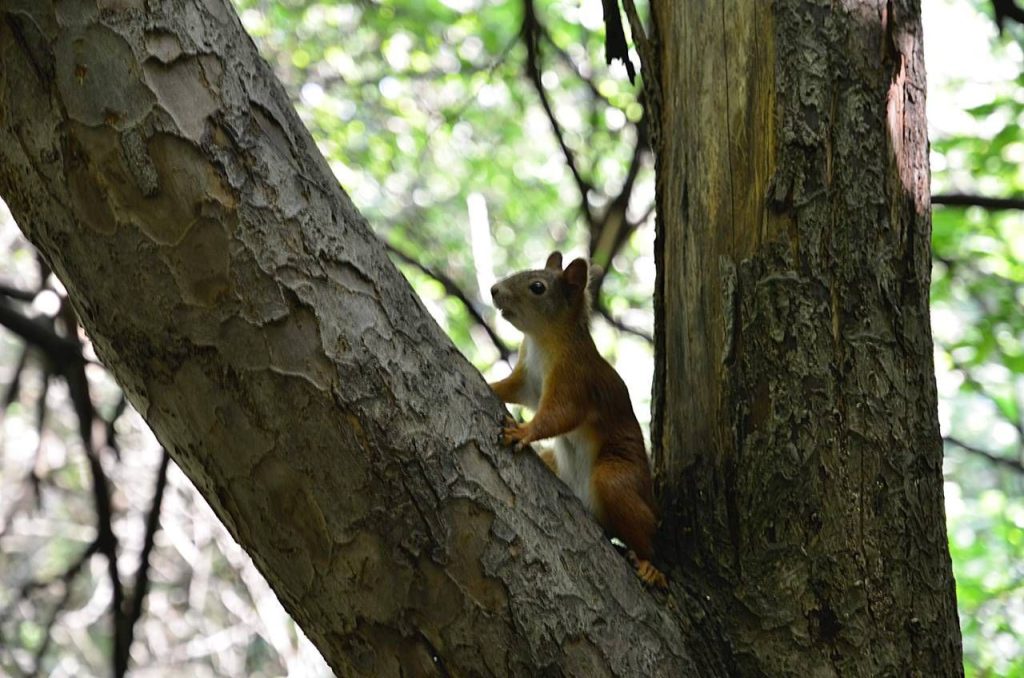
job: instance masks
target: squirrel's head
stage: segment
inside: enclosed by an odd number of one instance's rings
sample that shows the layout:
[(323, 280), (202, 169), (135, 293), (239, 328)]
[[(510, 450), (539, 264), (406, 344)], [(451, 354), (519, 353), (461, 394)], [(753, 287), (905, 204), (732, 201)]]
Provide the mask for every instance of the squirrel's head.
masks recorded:
[(558, 328), (567, 328), (579, 324), (587, 325), (589, 315), (589, 296), (587, 289), (589, 278), (589, 268), (586, 259), (577, 258), (562, 270), (562, 254), (556, 251), (549, 256), (544, 269), (519, 272), (495, 284), (491, 289), (493, 302), (507, 320), (518, 329), (528, 334), (538, 334)]

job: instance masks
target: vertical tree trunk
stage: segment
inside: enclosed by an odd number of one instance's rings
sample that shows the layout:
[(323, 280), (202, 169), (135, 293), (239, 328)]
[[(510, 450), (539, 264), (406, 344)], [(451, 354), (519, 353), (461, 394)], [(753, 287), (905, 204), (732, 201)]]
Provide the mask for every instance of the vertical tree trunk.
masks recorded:
[(962, 673), (954, 588), (944, 528), (941, 461), (928, 308), (930, 226), (924, 77), (919, 6), (914, 2), (780, 0), (731, 2), (653, 0), (657, 42), (657, 129), (659, 241), (658, 338), (655, 439), (667, 545), (680, 559), (707, 572), (712, 603), (720, 609), (739, 672), (745, 675), (954, 675)]

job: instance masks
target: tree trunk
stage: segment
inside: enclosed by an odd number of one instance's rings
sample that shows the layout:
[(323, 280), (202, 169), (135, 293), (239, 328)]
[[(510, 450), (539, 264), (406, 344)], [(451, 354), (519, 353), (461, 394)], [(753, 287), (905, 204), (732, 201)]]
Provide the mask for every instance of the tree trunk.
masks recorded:
[(960, 638), (944, 523), (940, 442), (929, 323), (930, 227), (924, 76), (919, 7), (916, 2), (753, 0), (733, 3), (653, 0), (657, 37), (656, 121), (660, 275), (657, 294), (656, 463), (669, 551), (700, 573), (731, 648), (738, 675), (946, 676), (962, 674)]
[(65, 284), (98, 352), (157, 435), (254, 560), (290, 612), (340, 675), (457, 674), (678, 675), (695, 671), (674, 609), (648, 594), (570, 492), (529, 455), (514, 456), (496, 444), (503, 410), (479, 374), (459, 355), (418, 301), (341, 189), (226, 0), (144, 2), (140, 0), (0, 0), (0, 191), (16, 219)]

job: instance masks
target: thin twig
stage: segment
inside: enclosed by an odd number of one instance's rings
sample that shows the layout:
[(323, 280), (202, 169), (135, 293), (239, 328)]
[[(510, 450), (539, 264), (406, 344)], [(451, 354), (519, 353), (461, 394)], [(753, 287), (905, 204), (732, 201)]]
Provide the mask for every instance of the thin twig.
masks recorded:
[(150, 510), (147, 516), (143, 548), (140, 555), (128, 612), (123, 620), (125, 625), (125, 640), (121, 648), (125, 655), (116, 665), (127, 668), (135, 627), (143, 612), (144, 602), (149, 590), (152, 550), (154, 546), (156, 533), (159, 532), (161, 507), (167, 484), (167, 476), (170, 457), (165, 447), (163, 450)]
[(931, 196), (931, 205), (956, 206), (975, 206), (990, 210), (1019, 210), (1024, 209), (1024, 198), (1005, 198), (991, 197), (963, 194), (937, 194)]
[(1020, 459), (1014, 460), (980, 448), (960, 440), (951, 436), (945, 436), (944, 441), (949, 443), (966, 451), (983, 458), (999, 466), (1010, 469), (1018, 473), (1024, 474), (1024, 464)]
[[(977, 379), (969, 368), (950, 356), (954, 368), (963, 375), (965, 382), (974, 387), (979, 395), (989, 401), (992, 405), (1016, 431), (1019, 439), (1024, 440), (1024, 422), (1014, 420), (1014, 414), (1020, 415), (1021, 403), (1015, 399), (1014, 406), (1017, 411), (1016, 413), (1010, 412), (1005, 409), (1005, 405), (1001, 402), (986, 389), (985, 384)], [(986, 315), (992, 315), (992, 311), (986, 311)]]
[(115, 456), (119, 461), (121, 456), (120, 445), (117, 439), (116, 432), (116, 423), (127, 409), (127, 401), (126, 397), (122, 391), (118, 402), (110, 418), (105, 421), (106, 434), (105, 437), (105, 442), (108, 447), (113, 450)]
[(533, 0), (523, 0), (524, 8), (524, 15), (521, 34), (527, 50), (526, 68), (527, 76), (536, 90), (543, 109), (549, 121), (581, 196), (582, 210), (588, 221), (592, 221), (587, 196), (593, 188), (592, 184), (582, 176), (574, 153), (565, 140), (563, 131), (554, 112), (542, 81), (539, 47), (540, 23)]
[(94, 555), (98, 546), (98, 541), (94, 541), (61, 577), (64, 586), (61, 596), (57, 601), (42, 629), (42, 643), (35, 653), (34, 658), (32, 675), (39, 675), (42, 668), (42, 661), (52, 641), (52, 630), (59, 615), (67, 605), (72, 592), (72, 582), (86, 562)]
[(620, 331), (637, 337), (649, 343), (653, 344), (653, 336), (649, 333), (643, 330), (631, 326), (614, 317), (604, 304), (598, 301), (595, 306), (595, 311), (611, 325)]
[(636, 7), (633, 0), (623, 0), (623, 4), (634, 42), (637, 47), (641, 62), (641, 70), (645, 78), (645, 82), (650, 82), (655, 64), (655, 58), (654, 48), (644, 29)]
[(511, 350), (491, 327), (470, 298), (452, 278), (447, 275), (420, 262), (410, 255), (398, 249), (391, 244), (387, 244), (388, 251), (405, 264), (410, 265), (441, 284), (447, 294), (461, 302), (475, 323), (482, 327), (501, 356), (502, 360), (507, 361), (511, 355)]
[(545, 24), (539, 24), (538, 29), (545, 41), (555, 52), (558, 56), (566, 65), (584, 83), (591, 94), (593, 99), (602, 101), (607, 105), (611, 107), (616, 108), (610, 101), (600, 90), (591, 78), (585, 76), (581, 67), (566, 50), (559, 46)]
[[(590, 243), (591, 258), (606, 269), (641, 222), (632, 222), (628, 220), (627, 213), (637, 178), (643, 163), (644, 152), (648, 145), (646, 120), (642, 120), (636, 127), (636, 139), (631, 160), (620, 192), (609, 203), (597, 227), (592, 229)], [(596, 289), (599, 290), (603, 279), (601, 275)]]
[(634, 228), (638, 228), (649, 220), (654, 213), (656, 207), (656, 203), (652, 202), (645, 211), (641, 217), (634, 221), (634, 225), (635, 224)]
[(26, 345), (21, 347), (21, 352), (14, 371), (12, 378), (5, 391), (3, 401), (4, 411), (20, 397), (21, 379), (27, 364), (27, 360), (29, 351), (29, 347)]
[(97, 452), (92, 430), (96, 415), (83, 362), (69, 364), (64, 372), (70, 395), (78, 421), (79, 432), (92, 477), (92, 484), (97, 524), (97, 539), (100, 551), (107, 559), (107, 570), (112, 584), (112, 599), (111, 606), (114, 642), (113, 647), (114, 672), (115, 678), (120, 678), (125, 675), (127, 652), (124, 648), (126, 639), (124, 632), (124, 590), (117, 565), (118, 540), (113, 530), (113, 514), (110, 485)]
[(57, 583), (61, 583), (64, 587), (61, 596), (54, 605), (48, 620), (43, 626), (44, 632), (41, 646), (34, 652), (34, 667), (29, 674), (39, 674), (40, 665), (52, 639), (51, 629), (57, 617), (66, 605), (70, 597), (72, 583), (74, 579), (91, 557), (97, 553), (99, 546), (98, 540), (94, 540), (62, 573), (45, 580), (30, 580), (19, 587), (18, 593), (7, 607), (0, 611), (0, 648), (9, 647), (3, 640), (2, 631), (4, 622), (8, 619), (15, 608), (23, 601), (27, 600), (34, 591), (47, 588)]
[(41, 391), (36, 404), (36, 420), (37, 442), (35, 453), (35, 462), (29, 474), (29, 481), (33, 491), (35, 499), (36, 508), (42, 510), (41, 479), (37, 471), (40, 466), (40, 460), (44, 450), (46, 418), (48, 413), (47, 400), (52, 377), (52, 373), (48, 366), (44, 366)]

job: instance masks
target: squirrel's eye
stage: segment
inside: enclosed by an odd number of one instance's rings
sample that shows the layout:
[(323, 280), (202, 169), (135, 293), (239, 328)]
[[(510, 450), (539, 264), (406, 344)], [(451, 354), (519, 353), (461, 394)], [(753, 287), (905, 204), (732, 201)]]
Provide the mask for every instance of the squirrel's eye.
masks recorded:
[(536, 295), (540, 295), (544, 293), (546, 289), (546, 287), (544, 283), (540, 281), (534, 281), (529, 285), (529, 289), (532, 293)]

